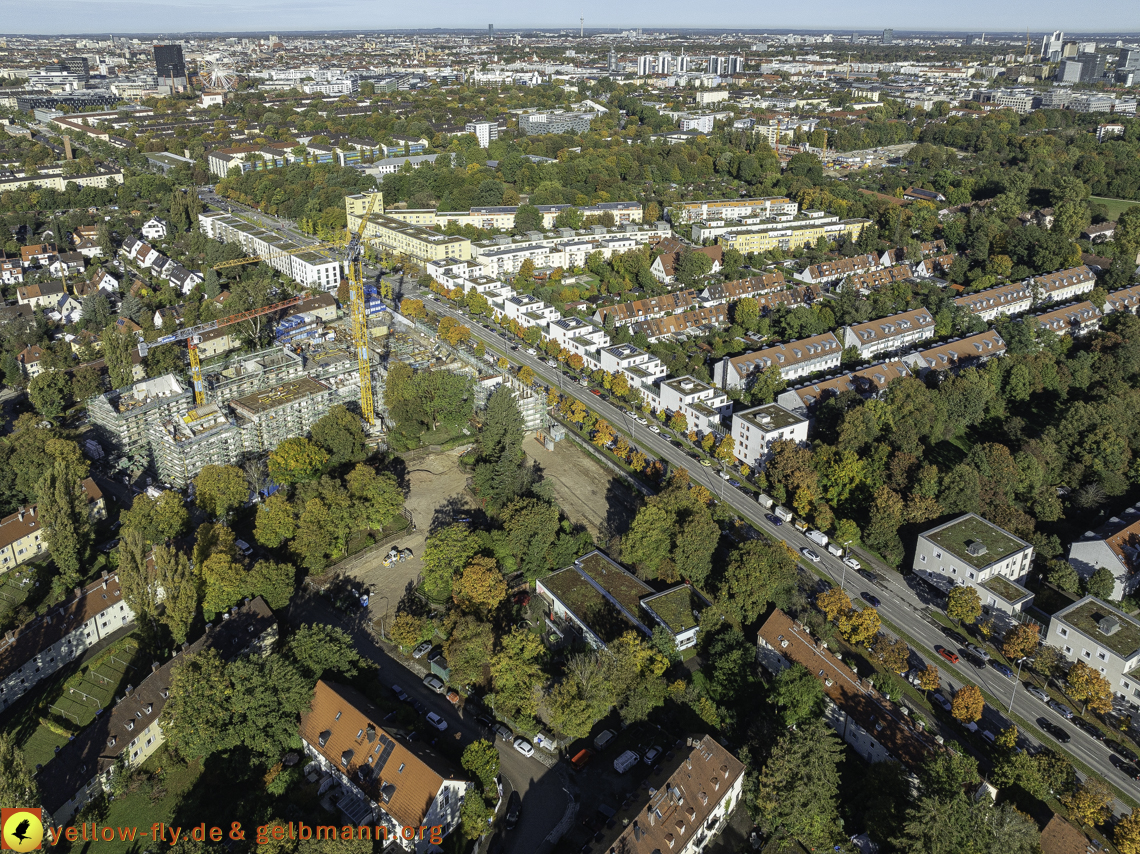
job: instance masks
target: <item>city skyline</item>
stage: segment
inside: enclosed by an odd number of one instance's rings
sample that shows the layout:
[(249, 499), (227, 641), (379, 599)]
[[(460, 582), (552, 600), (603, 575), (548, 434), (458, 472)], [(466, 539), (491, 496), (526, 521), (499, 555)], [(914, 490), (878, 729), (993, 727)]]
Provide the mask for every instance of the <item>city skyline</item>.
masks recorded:
[(1119, 0), (1079, 10), (1055, 1), (1030, 5), (1024, 2), (997, 7), (974, 0), (954, 5), (912, 4), (889, 0), (848, 12), (837, 12), (830, 20), (804, 20), (798, 10), (757, 9), (753, 4), (730, 3), (696, 12), (691, 5), (679, 3), (624, 5), (618, 13), (609, 4), (588, 0), (569, 12), (535, 10), (531, 5), (499, 4), (492, 10), (458, 5), (450, 0), (427, 0), (410, 9), (379, 9), (360, 0), (330, 0), (317, 8), (297, 0), (243, 0), (233, 5), (222, 0), (189, 0), (172, 4), (142, 0), (109, 0), (95, 4), (78, 0), (41, 0), (33, 24), (11, 35), (66, 35), (201, 32), (232, 33), (266, 29), (266, 15), (272, 15), (271, 29), (285, 31), (428, 29), (436, 21), (446, 20), (449, 26), (438, 29), (484, 29), (491, 22), (499, 29), (578, 29), (580, 16), (586, 20), (586, 28), (624, 29), (642, 27), (651, 20), (653, 29), (687, 28), (711, 30), (798, 30), (820, 32), (870, 31), (892, 27), (899, 35), (909, 31), (930, 33), (995, 32), (1038, 32), (1062, 29), (1078, 33), (1127, 33), (1140, 30), (1140, 5)]

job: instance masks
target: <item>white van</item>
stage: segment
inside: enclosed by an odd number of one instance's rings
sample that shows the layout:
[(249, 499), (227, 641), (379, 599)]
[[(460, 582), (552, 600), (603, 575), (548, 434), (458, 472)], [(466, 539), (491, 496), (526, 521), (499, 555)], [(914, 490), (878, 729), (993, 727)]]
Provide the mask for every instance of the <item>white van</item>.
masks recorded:
[(834, 543), (829, 543), (826, 547), (828, 552), (834, 556), (838, 557), (842, 557), (843, 553), (843, 549), (839, 546)]
[(830, 539), (824, 534), (817, 530), (811, 530), (806, 533), (806, 537), (813, 542), (814, 542), (821, 546), (826, 546)]
[(638, 754), (631, 750), (627, 750), (613, 761), (614, 770), (620, 774), (624, 773), (639, 763), (640, 759)]

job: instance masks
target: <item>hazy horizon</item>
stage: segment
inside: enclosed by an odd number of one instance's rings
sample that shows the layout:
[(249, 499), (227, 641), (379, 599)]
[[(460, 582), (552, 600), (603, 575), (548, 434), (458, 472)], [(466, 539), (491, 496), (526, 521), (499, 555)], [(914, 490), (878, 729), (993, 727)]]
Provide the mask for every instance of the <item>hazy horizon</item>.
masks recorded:
[(731, 1), (714, 8), (695, 11), (693, 5), (672, 0), (654, 4), (641, 0), (623, 4), (619, 12), (599, 0), (587, 0), (559, 15), (511, 0), (488, 10), (446, 0), (423, 0), (412, 8), (395, 8), (357, 0), (328, 0), (318, 6), (298, 0), (180, 0), (157, 2), (150, 0), (110, 0), (94, 3), (83, 0), (38, 0), (27, 19), (43, 24), (7, 34), (13, 36), (169, 35), (183, 33), (215, 34), (429, 29), (486, 31), (488, 23), (504, 30), (535, 29), (577, 29), (582, 16), (588, 28), (626, 29), (777, 30), (844, 33), (894, 28), (897, 32), (954, 33), (1023, 33), (1028, 26), (1031, 35), (1061, 29), (1075, 33), (1122, 37), (1140, 31), (1140, 3), (1115, 0), (1081, 9), (1053, 0), (998, 5), (970, 0), (955, 4), (904, 3), (900, 0), (885, 0), (837, 12), (832, 19), (806, 21), (797, 10), (757, 8), (757, 4)]

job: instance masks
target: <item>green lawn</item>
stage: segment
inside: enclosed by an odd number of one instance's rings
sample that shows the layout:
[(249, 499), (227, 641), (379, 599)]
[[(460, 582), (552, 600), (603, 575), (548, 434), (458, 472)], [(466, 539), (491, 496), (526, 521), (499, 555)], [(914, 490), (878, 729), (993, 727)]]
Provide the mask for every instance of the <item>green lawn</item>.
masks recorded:
[(1090, 197), (1090, 201), (1104, 205), (1111, 220), (1116, 221), (1124, 210), (1140, 203), (1136, 201), (1098, 197)]

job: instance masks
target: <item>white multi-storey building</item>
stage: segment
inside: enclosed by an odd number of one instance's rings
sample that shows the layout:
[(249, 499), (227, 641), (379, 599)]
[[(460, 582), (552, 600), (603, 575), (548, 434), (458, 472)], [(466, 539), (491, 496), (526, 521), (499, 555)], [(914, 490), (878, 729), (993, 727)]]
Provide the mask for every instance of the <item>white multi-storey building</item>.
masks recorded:
[(775, 441), (786, 440), (803, 445), (807, 443), (809, 421), (805, 416), (790, 411), (776, 403), (770, 403), (732, 414), (733, 451), (737, 459), (755, 469), (761, 468), (771, 454), (771, 446)]

